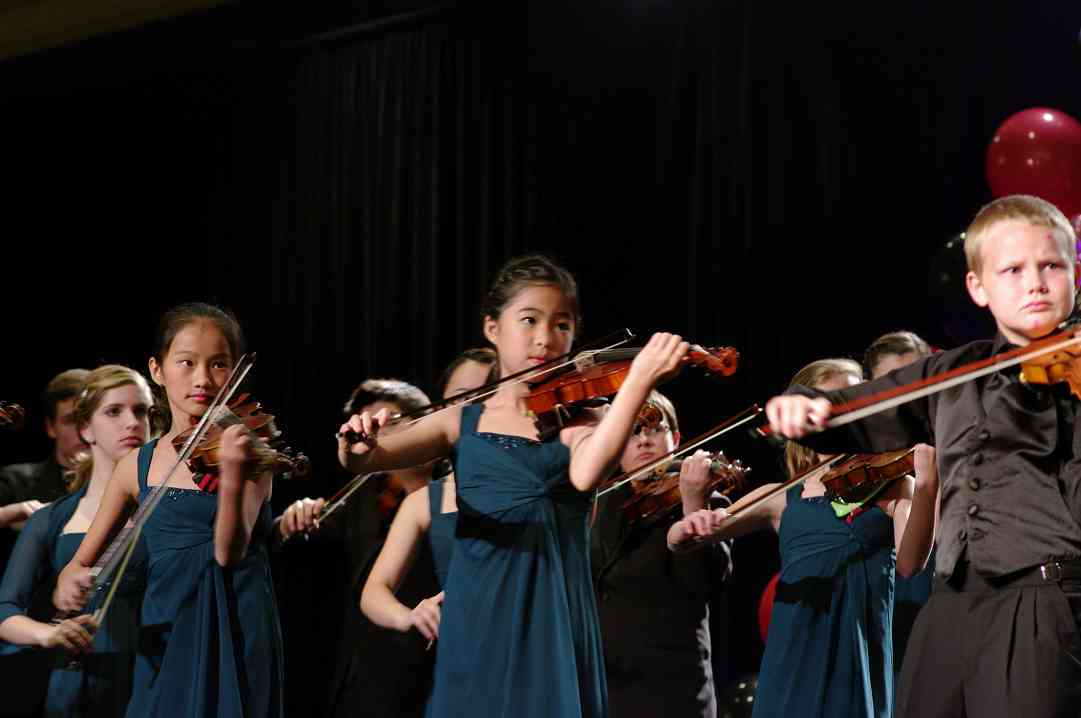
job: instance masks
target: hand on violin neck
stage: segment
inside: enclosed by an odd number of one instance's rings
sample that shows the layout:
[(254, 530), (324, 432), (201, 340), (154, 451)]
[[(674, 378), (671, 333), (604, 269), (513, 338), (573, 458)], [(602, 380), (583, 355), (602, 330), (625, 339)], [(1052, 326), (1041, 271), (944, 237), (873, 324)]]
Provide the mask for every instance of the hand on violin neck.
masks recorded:
[(678, 335), (660, 332), (653, 335), (648, 342), (634, 358), (626, 382), (639, 384), (647, 393), (659, 384), (675, 376), (681, 370), (682, 362), (689, 349), (689, 344)]
[(219, 490), (225, 491), (239, 489), (245, 479), (253, 479), (258, 478), (252, 470), (255, 457), (256, 447), (250, 431), (242, 424), (235, 424), (227, 428), (222, 432), (220, 442), (220, 452), (221, 466)]
[(813, 399), (802, 395), (788, 394), (771, 398), (765, 407), (772, 431), (789, 439), (797, 439), (824, 429), (831, 415), (832, 406), (828, 400), (820, 397)]
[(935, 448), (925, 444), (919, 444), (914, 447), (913, 463), (915, 476), (915, 490), (921, 492), (928, 492), (937, 493), (939, 486), (939, 481), (936, 460)]
[(688, 516), (707, 507), (710, 489), (712, 456), (707, 452), (698, 449), (693, 455), (682, 462), (679, 481), (684, 516)]

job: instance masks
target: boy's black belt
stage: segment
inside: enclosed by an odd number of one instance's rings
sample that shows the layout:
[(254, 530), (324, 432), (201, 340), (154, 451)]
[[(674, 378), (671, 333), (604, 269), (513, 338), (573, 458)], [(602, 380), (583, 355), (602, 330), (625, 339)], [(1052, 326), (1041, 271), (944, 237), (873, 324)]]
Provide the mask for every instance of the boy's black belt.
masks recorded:
[(1049, 583), (1060, 583), (1064, 581), (1081, 581), (1081, 559), (1067, 559), (1051, 561), (1001, 577), (983, 577), (971, 565), (964, 561), (958, 562), (952, 576), (947, 580), (937, 576), (934, 582), (936, 590), (943, 590), (951, 592), (962, 592), (985, 591), (1028, 586), (1037, 586)]
[(1041, 565), (1033, 571), (1038, 572), (1042, 580), (1059, 582), (1063, 580), (1081, 580), (1081, 560), (1071, 560), (1067, 561), (1052, 561)]

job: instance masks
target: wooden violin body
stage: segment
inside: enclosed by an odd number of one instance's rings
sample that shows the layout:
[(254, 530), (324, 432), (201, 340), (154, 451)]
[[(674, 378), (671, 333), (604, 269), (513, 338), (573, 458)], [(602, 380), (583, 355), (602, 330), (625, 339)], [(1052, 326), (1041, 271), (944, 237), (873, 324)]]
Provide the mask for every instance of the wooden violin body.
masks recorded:
[[(634, 495), (620, 507), (626, 523), (633, 527), (648, 528), (682, 506), (682, 496), (680, 490), (680, 471), (681, 461), (675, 461), (656, 474), (656, 478), (643, 480), (635, 484)], [(709, 494), (716, 492), (726, 495), (742, 486), (750, 469), (737, 460), (731, 463), (722, 452), (711, 455), (710, 480), (707, 490)]]
[(848, 503), (858, 503), (865, 500), (886, 484), (914, 473), (914, 449), (907, 449), (879, 454), (849, 454), (838, 457), (832, 461), (826, 473), (821, 479), (830, 498)]
[[(196, 477), (197, 483), (201, 489), (212, 492), (216, 490), (221, 467), (220, 446), (222, 432), (231, 425), (242, 424), (257, 438), (253, 445), (253, 470), (257, 472), (270, 471), (276, 474), (286, 473), (299, 477), (307, 475), (310, 469), (309, 460), (301, 453), (294, 457), (285, 445), (280, 432), (274, 423), (274, 416), (263, 412), (260, 403), (248, 400), (249, 394), (241, 394), (236, 397), (210, 425), (199, 444), (193, 449), (187, 463), (188, 468)], [(194, 431), (193, 427), (177, 435), (173, 440), (174, 448), (179, 452)]]
[[(576, 362), (574, 369), (540, 381), (530, 383), (530, 391), (524, 402), (536, 419), (541, 439), (546, 440), (568, 423), (575, 409), (600, 402), (618, 392), (629, 374), (633, 359), (641, 349), (620, 349), (588, 355), (583, 361)], [(716, 376), (731, 376), (738, 367), (739, 352), (731, 347), (691, 349), (684, 358), (683, 363), (698, 366)]]

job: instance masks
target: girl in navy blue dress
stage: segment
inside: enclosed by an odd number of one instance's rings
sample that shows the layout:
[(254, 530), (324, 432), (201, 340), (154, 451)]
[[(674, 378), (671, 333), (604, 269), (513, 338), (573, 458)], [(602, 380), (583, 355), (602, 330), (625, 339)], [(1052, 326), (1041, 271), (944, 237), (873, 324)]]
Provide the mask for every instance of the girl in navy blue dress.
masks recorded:
[[(338, 445), (340, 462), (355, 473), (418, 465), (451, 454), (457, 485), (458, 524), (442, 608), (431, 709), (432, 717), (509, 716), (565, 718), (606, 716), (608, 712), (598, 622), (589, 566), (588, 521), (592, 490), (614, 469), (641, 406), (656, 383), (674, 374), (688, 347), (677, 335), (657, 334), (636, 357), (624, 384), (603, 418), (564, 428), (554, 440), (542, 442), (524, 402), (525, 384), (508, 383), (486, 401), (438, 413), (402, 431), (350, 445), (343, 438)], [(497, 350), (500, 373), (504, 376), (533, 367), (569, 351), (580, 322), (576, 284), (567, 271), (543, 257), (528, 256), (510, 261), (499, 273), (483, 309), (483, 333)], [(371, 436), (388, 418), (384, 413), (354, 415), (341, 429)]]
[[(146, 681), (137, 681), (127, 716), (243, 716), (276, 718), (282, 714), (281, 636), (265, 544), (270, 527), (271, 474), (251, 472), (252, 439), (242, 425), (223, 430), (220, 445), (221, 466), (217, 493), (201, 490), (186, 466), (180, 466), (169, 479), (166, 494), (145, 525), (143, 533), (149, 554), (148, 583), (142, 610), (143, 642), (150, 665)], [(149, 363), (152, 378), (165, 392), (172, 424), (165, 436), (120, 461), (99, 511), (78, 551), (59, 577), (55, 600), (61, 611), (81, 607), (91, 567), (151, 488), (163, 483), (177, 456), (171, 439), (200, 418), (226, 380), (242, 350), (241, 331), (234, 318), (217, 308), (203, 303), (177, 306), (163, 317), (157, 350)]]
[[(859, 717), (888, 718), (893, 711), (892, 616), (895, 569), (907, 577), (923, 569), (933, 542), (937, 480), (931, 447), (919, 446), (915, 456), (915, 477), (899, 480), (854, 510), (831, 503), (825, 495), (822, 468), (811, 473), (804, 483), (768, 500), (742, 518), (730, 520), (724, 509), (698, 511), (677, 523), (669, 531), (669, 546), (678, 549), (693, 537), (733, 538), (758, 530), (776, 530), (780, 537), (781, 571), (759, 678), (753, 716), (760, 718), (800, 715), (809, 718)], [(849, 359), (830, 359), (813, 362), (798, 373), (792, 383), (827, 390), (853, 385), (863, 380), (861, 366)], [(824, 458), (790, 441), (785, 453), (790, 476), (809, 469)], [(766, 484), (735, 503), (729, 511), (735, 511), (778, 486)]]
[(76, 457), (69, 485), (69, 494), (33, 514), (21, 534), (0, 588), (0, 639), (14, 644), (61, 650), (69, 654), (81, 654), (77, 662), (55, 668), (51, 674), (44, 712), (45, 716), (116, 717), (124, 715), (129, 700), (136, 652), (139, 606), (144, 585), (145, 551), (132, 559), (141, 567), (131, 572), (118, 591), (115, 606), (99, 628), (87, 613), (52, 624), (26, 615), (35, 592), (70, 561), (100, 505), (116, 464), (147, 440), (149, 429), (148, 411), (153, 401), (146, 379), (130, 368), (108, 364), (90, 372), (74, 406), (75, 425), (90, 450)]

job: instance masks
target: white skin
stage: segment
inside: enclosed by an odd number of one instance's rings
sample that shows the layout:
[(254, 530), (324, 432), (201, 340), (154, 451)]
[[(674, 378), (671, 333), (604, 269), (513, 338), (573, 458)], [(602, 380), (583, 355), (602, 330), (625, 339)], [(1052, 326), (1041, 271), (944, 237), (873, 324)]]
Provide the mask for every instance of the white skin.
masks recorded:
[(86, 450), (86, 445), (82, 439), (75, 425), (74, 417), (75, 397), (58, 402), (56, 406), (56, 418), (45, 417), (45, 427), (47, 435), (54, 441), (54, 454), (56, 462), (64, 467), (70, 467), (73, 457), (79, 453)]
[[(579, 491), (591, 491), (615, 468), (638, 412), (653, 387), (676, 373), (688, 347), (677, 335), (656, 334), (636, 357), (622, 386), (604, 417), (594, 423), (565, 427), (558, 438), (570, 449), (570, 481)], [(502, 376), (522, 371), (568, 352), (574, 337), (574, 318), (568, 298), (555, 286), (544, 284), (523, 286), (497, 317), (487, 316), (484, 321), (485, 337), (497, 348)], [(339, 439), (339, 461), (349, 470), (358, 473), (422, 464), (448, 454), (457, 441), (462, 409), (454, 408), (431, 416), (392, 436), (379, 436), (373, 447), (363, 442), (350, 445), (343, 437)], [(487, 400), (477, 430), (537, 439), (538, 433), (525, 401), (529, 389), (522, 383), (507, 383)], [(352, 431), (372, 436), (388, 419), (386, 411), (375, 415), (364, 413), (354, 416), (339, 428), (341, 433)]]
[[(938, 477), (933, 448), (922, 444), (915, 447), (914, 464), (915, 477), (906, 477), (892, 483), (879, 494), (874, 503), (891, 517), (893, 524), (898, 573), (908, 578), (924, 568), (933, 543), (937, 511)], [(787, 503), (784, 492), (774, 496), (737, 518), (729, 519), (729, 514), (736, 512), (778, 487), (776, 482), (759, 487), (736, 502), (730, 509), (699, 510), (673, 525), (668, 534), (669, 545), (674, 546), (696, 538), (715, 540), (731, 539), (760, 530), (779, 531), (781, 518)], [(802, 497), (806, 498), (823, 496), (827, 490), (821, 480), (829, 467), (822, 467), (808, 476), (803, 485)], [(857, 384), (859, 379), (849, 374), (835, 374), (818, 383), (815, 387), (826, 392)], [(818, 455), (816, 460), (821, 461), (829, 457)]]
[[(149, 434), (148, 410), (151, 403), (151, 397), (145, 385), (127, 384), (106, 391), (86, 426), (80, 427), (80, 434), (89, 446), (94, 460), (86, 492), (64, 529), (63, 533), (81, 533), (86, 531), (99, 507), (116, 465), (136, 447), (145, 443)], [(55, 624), (45, 623), (21, 615), (11, 616), (0, 624), (0, 639), (19, 645), (39, 646), (44, 648), (61, 647), (72, 653), (86, 652), (91, 646), (96, 625), (92, 616), (85, 614)]]
[[(361, 611), (377, 625), (402, 632), (416, 631), (431, 642), (438, 637), (444, 591), (423, 600), (411, 609), (397, 599), (395, 593), (411, 569), (421, 542), (431, 526), (430, 504), (427, 486), (405, 498), (391, 526), (386, 540), (364, 586), (360, 601)], [(444, 399), (483, 385), (486, 381), (490, 365), (468, 360), (458, 366), (448, 379)], [(454, 479), (452, 475), (445, 478), (441, 509), (443, 513), (457, 511)]]
[[(152, 357), (149, 366), (153, 380), (165, 389), (172, 418), (171, 430), (157, 443), (146, 482), (151, 486), (161, 484), (178, 457), (171, 439), (198, 421), (228, 377), (235, 360), (226, 337), (214, 323), (206, 320), (197, 320), (187, 324), (176, 334), (161, 363)], [(226, 428), (221, 434), (219, 456), (221, 461), (218, 491), (218, 508), (214, 529), (214, 559), (223, 568), (233, 565), (244, 558), (261, 505), (270, 498), (272, 475), (268, 472), (252, 473), (248, 465), (252, 456), (252, 437), (242, 424)], [(92, 586), (89, 570), (137, 507), (139, 498), (137, 452), (132, 452), (118, 464), (95, 518), (73, 559), (59, 575), (53, 598), (55, 606), (62, 611), (78, 611), (85, 604), (84, 593)], [(177, 467), (167, 485), (197, 491), (191, 471), (184, 465)]]
[[(1023, 220), (1003, 220), (989, 227), (980, 245), (980, 269), (966, 274), (966, 286), (973, 301), (979, 306), (989, 308), (1001, 333), (1013, 344), (1023, 346), (1054, 331), (1071, 313), (1075, 298), (1075, 282), (1081, 267), (1057, 231), (1035, 225)], [(823, 430), (830, 416), (831, 405), (827, 399), (783, 394), (767, 402), (766, 411), (773, 431), (789, 439), (798, 439), (810, 432)]]

